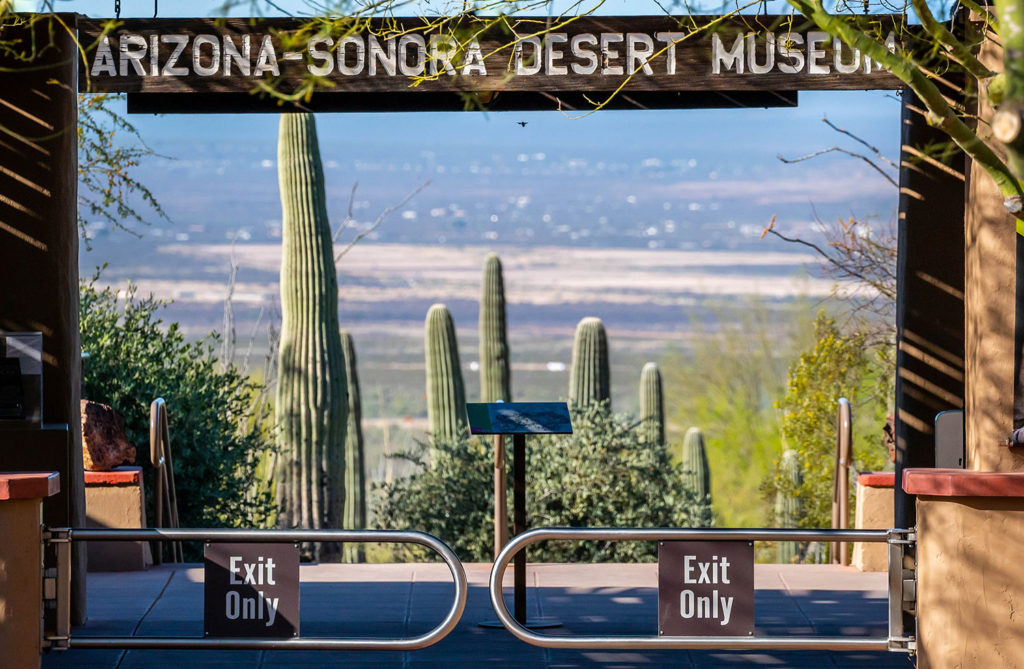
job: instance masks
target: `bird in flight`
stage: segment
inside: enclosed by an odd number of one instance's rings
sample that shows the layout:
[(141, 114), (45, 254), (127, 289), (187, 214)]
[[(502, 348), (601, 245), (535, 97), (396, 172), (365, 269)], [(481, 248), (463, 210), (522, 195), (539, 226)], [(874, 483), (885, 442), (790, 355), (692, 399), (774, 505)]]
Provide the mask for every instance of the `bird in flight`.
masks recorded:
[(524, 121), (520, 121), (516, 123), (524, 128), (525, 128), (528, 122)]

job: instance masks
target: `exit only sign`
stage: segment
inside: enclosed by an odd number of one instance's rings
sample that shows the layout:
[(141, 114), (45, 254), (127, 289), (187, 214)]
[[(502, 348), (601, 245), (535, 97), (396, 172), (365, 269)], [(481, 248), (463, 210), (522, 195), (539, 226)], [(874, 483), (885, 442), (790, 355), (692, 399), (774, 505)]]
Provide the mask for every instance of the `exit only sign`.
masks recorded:
[(748, 636), (753, 634), (754, 620), (754, 574), (753, 543), (746, 541), (666, 541), (659, 544), (659, 636)]
[(299, 636), (299, 547), (294, 544), (255, 543), (243, 544), (211, 543), (205, 546), (204, 593), (204, 636), (209, 637), (245, 637), (290, 638)]

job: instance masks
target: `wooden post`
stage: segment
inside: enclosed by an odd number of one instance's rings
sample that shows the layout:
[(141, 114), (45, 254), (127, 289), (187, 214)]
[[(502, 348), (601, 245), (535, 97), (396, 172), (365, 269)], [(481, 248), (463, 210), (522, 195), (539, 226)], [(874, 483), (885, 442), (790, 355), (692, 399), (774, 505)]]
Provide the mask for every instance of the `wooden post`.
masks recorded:
[(902, 96), (898, 259), (897, 264), (897, 349), (895, 392), (896, 472), (894, 527), (913, 527), (916, 523), (914, 500), (903, 492), (899, 484), (905, 467), (934, 467), (934, 416), (942, 411), (964, 408), (964, 159), (959, 151), (941, 168), (918, 157), (928, 145), (949, 142), (949, 138), (928, 124), (922, 112), (923, 104), (907, 89)]
[(508, 541), (507, 503), (505, 435), (494, 435), (494, 552), (495, 560)]
[[(71, 480), (60, 482), (70, 493), (69, 517), (74, 526), (85, 525), (84, 486), (80, 431), (80, 384), (81, 362), (78, 304), (77, 146), (77, 56), (74, 14), (38, 15), (25, 14), (23, 24), (0, 27), (0, 39), (21, 41), (22, 53), (0, 55), (0, 262), (0, 330), (43, 332), (43, 415), (45, 423), (66, 423), (70, 429)], [(85, 547), (78, 542), (73, 548), (72, 618), (77, 624), (85, 621)]]

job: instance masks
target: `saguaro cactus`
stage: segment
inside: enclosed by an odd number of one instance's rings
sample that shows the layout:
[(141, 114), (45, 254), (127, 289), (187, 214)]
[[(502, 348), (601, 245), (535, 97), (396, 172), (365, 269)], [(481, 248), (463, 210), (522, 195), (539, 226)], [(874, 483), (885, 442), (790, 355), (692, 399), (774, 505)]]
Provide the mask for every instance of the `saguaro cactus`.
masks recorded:
[(699, 505), (699, 518), (701, 526), (711, 525), (712, 515), (712, 502), (710, 472), (704, 439), (702, 432), (698, 427), (692, 427), (685, 433), (682, 456), (682, 467), (684, 476), (689, 487), (693, 492)]
[(498, 255), (490, 253), (485, 261), (480, 302), (479, 333), (481, 401), (488, 403), (500, 401), (511, 402), (509, 349), (507, 339), (507, 329), (502, 265)]
[[(781, 490), (776, 491), (775, 512), (779, 526), (783, 528), (794, 528), (798, 526), (800, 503), (798, 498), (791, 491), (799, 487), (802, 483), (802, 474), (799, 455), (794, 449), (788, 449), (783, 454), (779, 466), (781, 476), (790, 491)], [(798, 543), (794, 542), (776, 542), (777, 562), (782, 563), (792, 563), (798, 561), (800, 554), (800, 548)]]
[(641, 434), (645, 442), (659, 445), (664, 443), (665, 435), (664, 408), (662, 390), (662, 381), (660, 371), (656, 363), (648, 361), (642, 369), (639, 391), (639, 399), (641, 419)]
[[(323, 172), (317, 142), (314, 117), (307, 114), (285, 114), (281, 116), (278, 155), (282, 213), (282, 259), (280, 280), (282, 312), (276, 403), (276, 416), (279, 463), (275, 477), (280, 526), (308, 528), (340, 527), (343, 519), (345, 458), (344, 453), (347, 411), (345, 368), (338, 323), (338, 291), (331, 236), (325, 203)], [(336, 554), (336, 543), (307, 547), (313, 558), (320, 559)]]
[(610, 374), (607, 336), (602, 321), (595, 317), (586, 317), (579, 322), (576, 329), (572, 357), (569, 384), (569, 406), (580, 409), (602, 402), (610, 402)]
[(464, 432), (466, 425), (465, 389), (460, 363), (453, 319), (445, 304), (435, 304), (428, 310), (425, 326), (426, 389), (430, 435), (432, 439), (448, 439), (456, 437)]
[[(344, 357), (347, 386), (348, 414), (345, 447), (345, 497), (343, 529), (366, 529), (365, 471), (364, 466), (364, 443), (361, 422), (361, 399), (357, 369), (356, 354), (353, 337), (347, 331), (341, 331), (341, 340)], [(362, 543), (345, 543), (343, 550), (343, 562), (363, 562), (365, 554)]]

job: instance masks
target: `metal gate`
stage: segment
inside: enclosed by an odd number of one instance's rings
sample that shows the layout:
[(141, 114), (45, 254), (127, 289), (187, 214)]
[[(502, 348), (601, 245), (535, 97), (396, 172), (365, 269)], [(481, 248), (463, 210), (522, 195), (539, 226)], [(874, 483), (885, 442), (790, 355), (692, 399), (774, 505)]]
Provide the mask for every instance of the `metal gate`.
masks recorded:
[[(58, 566), (44, 575), (44, 599), (56, 601), (54, 623), (44, 632), (43, 647), (54, 650), (111, 648), (128, 649), (173, 649), (358, 650), (417, 650), (437, 643), (455, 628), (465, 607), (467, 594), (467, 578), (461, 562), (448, 545), (431, 535), (416, 531), (369, 530), (256, 530), (234, 529), (109, 529), (51, 528), (44, 531), (44, 543), (55, 548)], [(419, 636), (403, 638), (347, 638), (317, 637), (270, 639), (210, 637), (117, 637), (79, 636), (71, 634), (70, 614), (71, 546), (73, 541), (157, 541), (161, 542), (200, 541), (211, 543), (371, 542), (412, 544), (426, 547), (437, 553), (448, 566), (454, 581), (454, 601), (446, 616), (436, 627)]]
[[(490, 598), (499, 620), (517, 638), (532, 645), (549, 648), (602, 649), (710, 649), (727, 650), (762, 649), (785, 650), (884, 650), (913, 653), (916, 647), (913, 630), (904, 630), (904, 612), (914, 604), (916, 578), (911, 556), (907, 550), (916, 540), (914, 530), (877, 530), (738, 529), (584, 528), (538, 528), (519, 535), (510, 541), (497, 557), (491, 571), (489, 582)], [(514, 555), (531, 544), (546, 540), (671, 541), (761, 541), (834, 542), (838, 541), (887, 543), (889, 548), (888, 607), (888, 635), (883, 637), (838, 637), (816, 636), (793, 637), (739, 636), (598, 636), (537, 634), (523, 625), (508, 611), (502, 594), (502, 578)], [(909, 567), (904, 558), (911, 559)]]
[[(501, 551), (490, 571), (489, 595), (498, 619), (517, 638), (536, 647), (585, 649), (852, 650), (915, 652), (914, 630), (904, 629), (904, 613), (914, 609), (916, 574), (911, 550), (916, 538), (914, 530), (701, 529), (629, 528), (538, 528), (517, 536)], [(56, 603), (54, 622), (44, 633), (44, 647), (56, 650), (75, 648), (166, 649), (369, 650), (417, 650), (437, 643), (455, 628), (466, 605), (467, 578), (460, 560), (445, 543), (426, 533), (411, 531), (353, 530), (121, 529), (92, 529), (58, 528), (44, 531), (44, 542), (56, 550), (58, 566), (44, 575), (44, 598)], [(506, 607), (502, 592), (502, 577), (514, 556), (529, 545), (545, 540), (668, 541), (834, 541), (888, 543), (889, 563), (888, 590), (888, 635), (876, 637), (660, 636), (576, 636), (537, 634), (518, 622)], [(363, 638), (303, 637), (284, 639), (266, 639), (207, 637), (72, 636), (70, 624), (71, 545), (72, 541), (198, 541), (215, 543), (356, 542), (404, 543), (424, 546), (436, 552), (447, 565), (454, 579), (454, 601), (446, 616), (435, 628), (419, 636), (403, 638)]]

